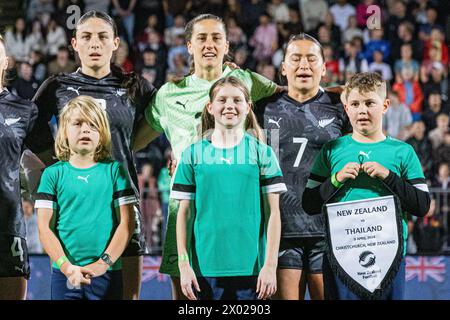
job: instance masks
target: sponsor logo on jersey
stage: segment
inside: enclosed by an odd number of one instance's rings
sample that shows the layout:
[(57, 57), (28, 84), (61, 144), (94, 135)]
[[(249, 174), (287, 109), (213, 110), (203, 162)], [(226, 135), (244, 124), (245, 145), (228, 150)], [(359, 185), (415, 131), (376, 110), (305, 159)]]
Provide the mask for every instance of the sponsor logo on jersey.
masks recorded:
[(126, 95), (126, 90), (124, 89), (117, 89), (115, 94), (120, 97), (124, 95), (125, 93)]
[(330, 119), (323, 119), (319, 120), (319, 122), (318, 127), (320, 128), (324, 128), (330, 124), (334, 121), (335, 117), (334, 117)]
[(81, 95), (79, 93), (79, 91), (81, 88), (82, 87), (78, 87), (78, 89), (74, 89), (76, 88), (70, 86), (70, 87), (67, 88), (68, 91), (72, 91), (76, 93), (77, 95)]
[(106, 112), (106, 100), (104, 99), (95, 99), (97, 103), (99, 103), (100, 106), (102, 110)]
[(176, 101), (175, 104), (181, 105), (185, 110), (186, 108), (186, 106), (189, 101), (188, 99), (184, 104), (179, 101)]
[(79, 176), (78, 175), (77, 179), (85, 181), (87, 183), (88, 183), (88, 179), (90, 175), (85, 176), (87, 177)]
[(8, 126), (10, 126), (20, 121), (21, 120), (20, 116), (19, 118), (6, 118), (5, 120), (5, 124)]
[(360, 155), (364, 156), (368, 159), (370, 159), (370, 155), (372, 151), (370, 151), (367, 153), (363, 152), (365, 151), (360, 151), (359, 154)]
[(270, 119), (268, 120), (268, 124), (273, 124), (277, 125), (278, 128), (280, 128), (280, 124), (279, 123), (282, 119), (283, 118), (279, 118), (278, 121), (273, 120), (275, 119)]
[(230, 159), (222, 157), (221, 156), (221, 160), (225, 162), (229, 165), (231, 165), (231, 162), (232, 158), (228, 158)]

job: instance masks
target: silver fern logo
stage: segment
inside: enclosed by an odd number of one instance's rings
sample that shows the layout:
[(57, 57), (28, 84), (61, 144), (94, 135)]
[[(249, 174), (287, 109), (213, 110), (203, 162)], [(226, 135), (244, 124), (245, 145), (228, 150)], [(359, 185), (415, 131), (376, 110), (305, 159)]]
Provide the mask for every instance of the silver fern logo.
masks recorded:
[(330, 119), (323, 119), (319, 120), (318, 127), (320, 128), (324, 128), (330, 124), (334, 121), (335, 117), (334, 117)]

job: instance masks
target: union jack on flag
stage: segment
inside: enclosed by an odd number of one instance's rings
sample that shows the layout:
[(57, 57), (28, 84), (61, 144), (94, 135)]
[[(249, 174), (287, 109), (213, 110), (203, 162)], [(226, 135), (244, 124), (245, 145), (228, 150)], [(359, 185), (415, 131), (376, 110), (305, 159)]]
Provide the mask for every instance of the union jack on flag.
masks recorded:
[(429, 277), (433, 279), (438, 282), (445, 282), (446, 265), (444, 261), (445, 257), (426, 257), (422, 256), (420, 257), (406, 257), (406, 282), (414, 279), (417, 277), (418, 282), (426, 282)]
[(143, 261), (142, 282), (145, 282), (150, 281), (156, 278), (158, 282), (164, 282), (168, 280), (168, 276), (164, 274), (159, 273), (159, 269), (161, 262), (161, 256), (156, 257), (146, 256), (145, 256)]

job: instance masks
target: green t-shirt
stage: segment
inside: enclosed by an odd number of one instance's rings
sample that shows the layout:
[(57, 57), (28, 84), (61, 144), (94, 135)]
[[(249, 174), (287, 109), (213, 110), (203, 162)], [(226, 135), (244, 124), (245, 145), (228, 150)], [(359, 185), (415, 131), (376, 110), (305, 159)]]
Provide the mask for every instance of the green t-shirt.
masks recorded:
[(270, 147), (260, 142), (246, 133), (239, 144), (234, 147), (222, 149), (214, 147), (210, 141), (204, 139), (192, 145), (183, 152), (170, 197), (179, 200), (186, 199), (195, 200), (196, 215), (194, 219), (194, 232), (192, 248), (192, 265), (197, 275), (213, 277), (228, 276), (246, 276), (257, 275), (263, 265), (265, 256), (265, 221), (261, 206), (261, 192), (266, 193), (286, 192), (286, 187), (282, 180), (282, 173), (277, 160), (276, 155)]
[[(135, 203), (136, 199), (128, 179), (128, 175), (124, 167), (117, 162), (100, 162), (89, 168), (83, 169), (73, 167), (69, 162), (60, 161), (44, 169), (38, 189), (35, 206), (37, 208), (49, 208), (54, 210), (53, 218), (55, 223), (53, 230), (60, 241), (66, 256), (73, 265), (83, 266), (97, 261), (107, 248), (113, 236), (119, 222), (119, 217), (115, 209), (122, 205)], [(120, 259), (113, 265), (112, 270), (121, 270), (121, 262)], [(54, 262), (53, 267), (58, 268)]]
[[(146, 119), (154, 130), (165, 133), (172, 147), (174, 153), (175, 159), (179, 159), (182, 151), (197, 140), (197, 128), (201, 122), (200, 114), (209, 100), (209, 91), (211, 87), (215, 82), (201, 79), (194, 75), (190, 75), (177, 83), (168, 82), (160, 88), (148, 107), (145, 112)], [(257, 101), (273, 94), (276, 89), (276, 84), (260, 75), (247, 70), (236, 69), (232, 70), (227, 66), (223, 72), (221, 78), (228, 76), (235, 76), (246, 84), (250, 91), (252, 101)]]
[[(374, 143), (363, 143), (355, 141), (350, 134), (326, 143), (323, 147), (317, 157), (313, 166), (308, 184), (312, 186), (320, 182), (314, 180), (314, 175), (321, 177), (324, 179), (329, 177), (343, 168), (347, 163), (352, 162), (360, 163), (359, 159), (363, 159), (363, 162), (377, 162), (397, 175), (414, 185), (418, 181), (424, 181), (424, 176), (420, 162), (413, 148), (408, 144), (390, 137), (380, 142)], [(380, 179), (374, 179), (361, 171), (355, 180), (348, 179), (330, 202), (341, 202), (373, 198), (390, 195), (392, 194), (385, 186)], [(405, 242), (405, 251), (408, 233), (406, 212), (403, 212), (403, 234)]]

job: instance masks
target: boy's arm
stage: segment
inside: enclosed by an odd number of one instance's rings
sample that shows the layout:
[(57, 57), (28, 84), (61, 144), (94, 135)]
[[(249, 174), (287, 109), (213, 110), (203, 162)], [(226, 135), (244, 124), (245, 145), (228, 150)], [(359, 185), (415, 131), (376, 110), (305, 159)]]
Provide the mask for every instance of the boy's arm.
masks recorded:
[(302, 196), (302, 205), (305, 212), (309, 215), (314, 215), (322, 213), (322, 207), (325, 201), (329, 199), (338, 188), (331, 183), (331, 176), (327, 178), (311, 174), (308, 180), (307, 185)]
[(120, 221), (115, 231), (112, 239), (105, 252), (110, 255), (112, 261), (114, 262), (118, 260), (127, 246), (132, 236), (133, 232), (135, 228), (135, 223), (134, 204), (127, 204), (125, 205), (120, 205), (117, 210), (120, 217)]

